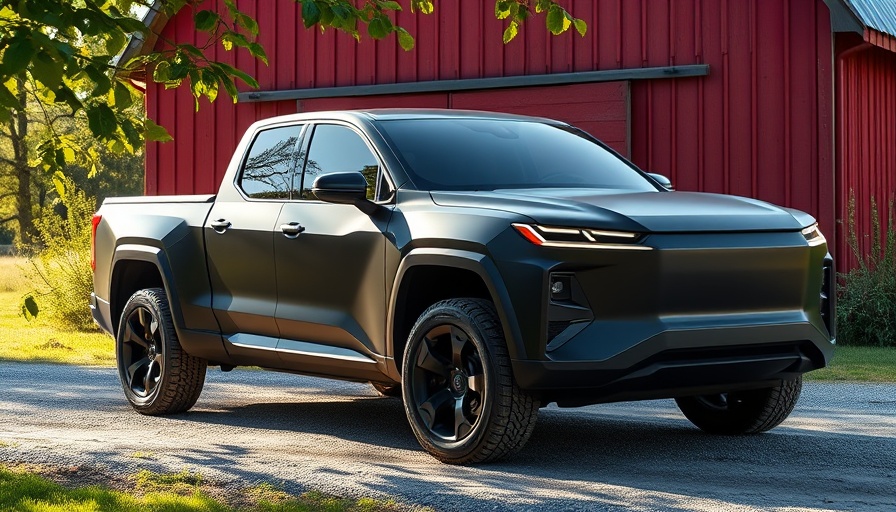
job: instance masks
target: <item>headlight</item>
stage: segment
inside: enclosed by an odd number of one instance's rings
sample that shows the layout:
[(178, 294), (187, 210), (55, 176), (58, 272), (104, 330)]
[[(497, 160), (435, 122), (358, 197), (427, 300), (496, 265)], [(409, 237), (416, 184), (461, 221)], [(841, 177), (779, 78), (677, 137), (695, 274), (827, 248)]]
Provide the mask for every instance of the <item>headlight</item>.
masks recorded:
[(817, 246), (826, 243), (826, 239), (820, 231), (817, 223), (810, 226), (801, 230), (801, 232), (807, 241), (809, 246)]
[(615, 231), (611, 231), (581, 228), (553, 227), (515, 223), (511, 225), (526, 239), (537, 246), (569, 248), (606, 249), (635, 250), (653, 250), (648, 246), (638, 245), (644, 236), (638, 233)]

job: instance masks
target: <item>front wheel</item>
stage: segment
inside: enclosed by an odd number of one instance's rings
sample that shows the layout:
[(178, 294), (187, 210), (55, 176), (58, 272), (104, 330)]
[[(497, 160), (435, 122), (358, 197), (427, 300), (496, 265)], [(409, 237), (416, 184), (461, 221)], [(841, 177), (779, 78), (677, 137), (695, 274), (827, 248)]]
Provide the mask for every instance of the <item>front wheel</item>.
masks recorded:
[(493, 305), (488, 301), (477, 299), (452, 299), (436, 303), (422, 314), (411, 331), (403, 358), (402, 387), (405, 410), (411, 426), (420, 444), (434, 457), (445, 463), (462, 464), (492, 461), (517, 451), (525, 444), (534, 429), (539, 405), (538, 401), (517, 386), (514, 380), (503, 332)]
[(141, 290), (132, 295), (124, 307), (116, 337), (116, 351), (119, 374), (126, 397), (134, 409), (145, 415), (159, 415), (183, 412), (191, 408), (197, 400), (203, 388), (207, 365), (205, 360), (190, 355), (183, 351), (174, 328), (167, 297), (163, 289), (154, 288)]
[(794, 409), (800, 395), (802, 384), (802, 376), (793, 380), (785, 381), (780, 385), (768, 388), (698, 396), (677, 398), (676, 403), (684, 415), (696, 426), (707, 433), (729, 435), (758, 434), (772, 429), (784, 421)]

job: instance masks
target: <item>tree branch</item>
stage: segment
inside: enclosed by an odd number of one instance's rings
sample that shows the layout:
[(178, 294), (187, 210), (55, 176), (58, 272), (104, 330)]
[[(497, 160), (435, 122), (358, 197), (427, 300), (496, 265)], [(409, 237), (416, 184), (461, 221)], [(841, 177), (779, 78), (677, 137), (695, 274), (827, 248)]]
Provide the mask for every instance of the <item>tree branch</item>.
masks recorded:
[(14, 215), (4, 219), (0, 219), (0, 225), (4, 224), (11, 221), (16, 220), (18, 219), (18, 215)]

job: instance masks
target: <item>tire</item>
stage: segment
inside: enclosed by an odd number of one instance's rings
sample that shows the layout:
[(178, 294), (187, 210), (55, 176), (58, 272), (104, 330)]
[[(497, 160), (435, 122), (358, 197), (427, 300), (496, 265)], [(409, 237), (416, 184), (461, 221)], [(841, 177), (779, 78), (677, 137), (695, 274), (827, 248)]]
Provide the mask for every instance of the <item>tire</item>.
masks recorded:
[(749, 435), (762, 433), (772, 429), (784, 421), (794, 409), (800, 395), (802, 384), (802, 376), (796, 379), (784, 382), (780, 385), (770, 388), (734, 392), (711, 395), (677, 398), (676, 403), (683, 414), (696, 426), (707, 433), (726, 435)]
[(451, 464), (469, 464), (493, 461), (517, 451), (524, 446), (535, 426), (539, 405), (537, 400), (519, 388), (514, 380), (504, 335), (494, 307), (490, 302), (478, 299), (451, 299), (436, 303), (423, 313), (412, 328), (403, 358), (401, 387), (406, 415), (414, 433), (423, 448), (440, 461)]
[(124, 307), (116, 337), (116, 352), (119, 375), (126, 398), (135, 410), (146, 415), (160, 415), (184, 412), (192, 407), (200, 396), (204, 383), (207, 366), (206, 360), (191, 356), (183, 351), (174, 328), (167, 297), (163, 289), (154, 288), (141, 290), (132, 295)]
[(369, 382), (373, 388), (379, 395), (384, 397), (399, 398), (402, 396), (402, 389), (400, 384), (388, 384), (377, 382)]

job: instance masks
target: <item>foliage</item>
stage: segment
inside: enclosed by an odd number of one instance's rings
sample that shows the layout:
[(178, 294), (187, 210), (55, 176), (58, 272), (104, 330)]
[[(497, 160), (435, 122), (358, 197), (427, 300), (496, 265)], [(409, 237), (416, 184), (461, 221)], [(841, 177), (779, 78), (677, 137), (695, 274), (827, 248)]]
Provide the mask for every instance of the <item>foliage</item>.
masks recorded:
[[(170, 140), (165, 129), (129, 110), (141, 94), (128, 80), (127, 73), (148, 68), (150, 78), (171, 88), (188, 83), (198, 106), (200, 97), (214, 102), (221, 88), (235, 101), (237, 96), (236, 79), (252, 87), (259, 86), (254, 78), (224, 62), (208, 59), (206, 51), (220, 44), (227, 52), (239, 48), (267, 64), (267, 57), (263, 47), (255, 41), (259, 28), (256, 20), (237, 8), (236, 0), (223, 0), (223, 8), (208, 9), (202, 0), (44, 0), (38, 1), (0, 0), (0, 123), (6, 124), (21, 107), (20, 94), (22, 86), (32, 87), (42, 104), (66, 108), (70, 116), (85, 119), (92, 135), (116, 153), (134, 152), (147, 140)], [(381, 39), (394, 34), (405, 51), (414, 48), (414, 38), (407, 30), (393, 22), (394, 13), (403, 9), (402, 4), (392, 0), (292, 0), (300, 3), (303, 26), (341, 30), (360, 40), (361, 26), (372, 39)], [(134, 34), (143, 38), (162, 37), (151, 33), (142, 18), (148, 9), (158, 9), (160, 15), (170, 17), (184, 9), (191, 9), (196, 30), (209, 34), (207, 41), (199, 46), (161, 39), (160, 50), (119, 62), (118, 57)], [(574, 17), (554, 0), (495, 0), (495, 15), (508, 21), (503, 40), (508, 42), (516, 37), (520, 25), (534, 14), (544, 14), (547, 28), (554, 34), (560, 34), (574, 27), (583, 37), (587, 28), (584, 21)], [(67, 162), (90, 168), (97, 157), (63, 134), (53, 133), (38, 146), (37, 161), (48, 170), (61, 170)], [(407, 0), (412, 12), (430, 14), (435, 9), (433, 0)]]
[(15, 232), (11, 229), (5, 226), (0, 226), (0, 245), (10, 245), (13, 243), (15, 236)]
[(93, 276), (90, 264), (90, 253), (91, 220), (95, 207), (95, 201), (76, 188), (68, 178), (60, 177), (55, 181), (60, 199), (55, 205), (47, 207), (36, 223), (41, 245), (33, 248), (32, 262), (34, 291), (26, 296), (22, 305), (22, 315), (29, 319), (37, 317), (41, 310), (46, 310), (55, 323), (62, 327), (80, 330), (88, 330), (93, 328), (92, 316), (87, 305), (93, 286)]
[(870, 253), (863, 257), (860, 251), (855, 223), (855, 196), (851, 193), (848, 205), (848, 244), (859, 262), (859, 266), (839, 276), (837, 313), (838, 343), (846, 345), (862, 345), (888, 347), (896, 347), (896, 225), (894, 221), (894, 201), (889, 202), (886, 231), (882, 236), (878, 208), (875, 199), (871, 198), (872, 237)]

